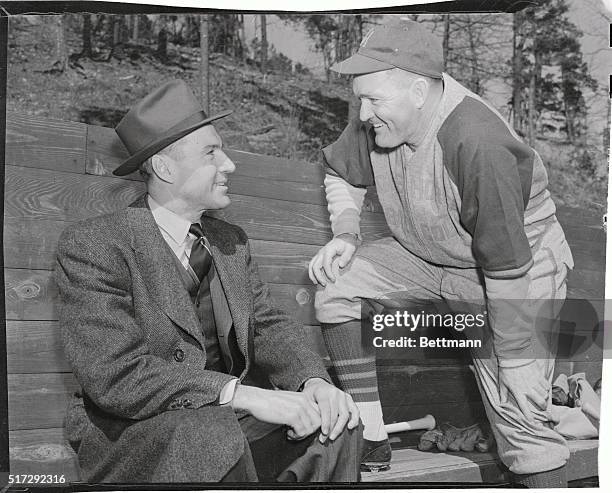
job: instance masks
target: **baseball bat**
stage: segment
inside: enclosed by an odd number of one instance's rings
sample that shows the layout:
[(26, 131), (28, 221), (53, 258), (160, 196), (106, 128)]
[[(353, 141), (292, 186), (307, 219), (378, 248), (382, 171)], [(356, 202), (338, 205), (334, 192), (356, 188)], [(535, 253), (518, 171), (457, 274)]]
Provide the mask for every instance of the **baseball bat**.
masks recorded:
[(388, 434), (400, 432), (404, 431), (417, 430), (430, 430), (434, 429), (436, 425), (435, 418), (429, 414), (421, 418), (413, 420), (389, 424), (385, 425), (385, 430)]

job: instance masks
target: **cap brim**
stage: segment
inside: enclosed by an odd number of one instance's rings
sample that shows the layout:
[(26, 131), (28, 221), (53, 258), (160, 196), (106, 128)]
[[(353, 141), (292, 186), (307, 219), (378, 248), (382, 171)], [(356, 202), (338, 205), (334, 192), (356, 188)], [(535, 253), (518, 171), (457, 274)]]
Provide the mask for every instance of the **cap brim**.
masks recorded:
[(234, 110), (228, 110), (207, 118), (173, 133), (162, 136), (153, 143), (133, 155), (129, 158), (113, 171), (113, 174), (117, 176), (124, 176), (137, 170), (142, 162), (174, 142), (203, 126), (208, 124), (214, 121), (225, 117), (231, 114)]
[(330, 69), (331, 70), (341, 74), (353, 75), (357, 75), (370, 73), (393, 69), (395, 66), (388, 63), (384, 62), (356, 53), (350, 57), (333, 65)]

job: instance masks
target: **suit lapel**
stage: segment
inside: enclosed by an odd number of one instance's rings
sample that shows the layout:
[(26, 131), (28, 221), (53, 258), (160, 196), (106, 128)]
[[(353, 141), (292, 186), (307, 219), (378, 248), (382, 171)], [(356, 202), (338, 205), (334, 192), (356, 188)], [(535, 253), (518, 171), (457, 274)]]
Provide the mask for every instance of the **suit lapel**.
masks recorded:
[(204, 347), (202, 331), (188, 293), (177, 271), (172, 252), (165, 242), (143, 196), (130, 206), (127, 211), (133, 234), (133, 245), (139, 267), (151, 295), (169, 318), (182, 329), (192, 336)]
[(244, 262), (233, 252), (226, 251), (230, 243), (224, 238), (225, 234), (222, 229), (215, 227), (216, 222), (204, 217), (202, 221), (204, 232), (209, 242), (215, 266), (233, 321), (237, 341), (244, 355), (248, 355), (249, 327), (249, 319), (251, 295), (248, 289), (249, 284), (244, 274), (245, 270)]

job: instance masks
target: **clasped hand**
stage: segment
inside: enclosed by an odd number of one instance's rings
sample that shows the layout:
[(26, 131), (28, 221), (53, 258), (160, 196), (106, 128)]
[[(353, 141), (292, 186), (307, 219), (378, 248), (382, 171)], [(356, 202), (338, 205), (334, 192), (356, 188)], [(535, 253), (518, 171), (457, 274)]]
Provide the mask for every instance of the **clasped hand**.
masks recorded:
[(231, 405), (237, 410), (244, 410), (261, 421), (274, 424), (285, 425), (289, 428), (287, 435), (288, 439), (297, 440), (304, 438), (321, 429), (319, 439), (322, 443), (329, 438), (333, 440), (337, 438), (346, 426), (351, 430), (359, 424), (359, 413), (350, 396), (322, 379), (315, 378), (310, 380), (306, 383), (302, 392), (263, 389), (244, 385), (238, 385)]

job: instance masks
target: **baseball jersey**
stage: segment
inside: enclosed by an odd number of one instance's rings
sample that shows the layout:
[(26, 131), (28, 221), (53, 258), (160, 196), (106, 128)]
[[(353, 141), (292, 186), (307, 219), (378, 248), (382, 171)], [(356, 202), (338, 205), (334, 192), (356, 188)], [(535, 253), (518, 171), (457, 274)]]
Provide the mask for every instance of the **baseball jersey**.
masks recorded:
[(338, 176), (353, 186), (362, 187), (374, 184), (388, 224), (395, 238), (412, 253), (436, 265), (468, 268), (480, 267), (489, 278), (517, 278), (526, 273), (533, 263), (531, 251), (546, 221), (556, 221), (554, 204), (547, 189), (548, 179), (542, 160), (534, 150), (522, 141), (499, 113), (475, 94), (465, 88), (448, 75), (444, 73), (444, 89), (437, 112), (423, 141), (414, 149), (405, 144), (393, 149), (384, 149), (376, 147), (372, 127), (356, 119), (348, 124), (341, 136), (323, 151), (329, 174)]

